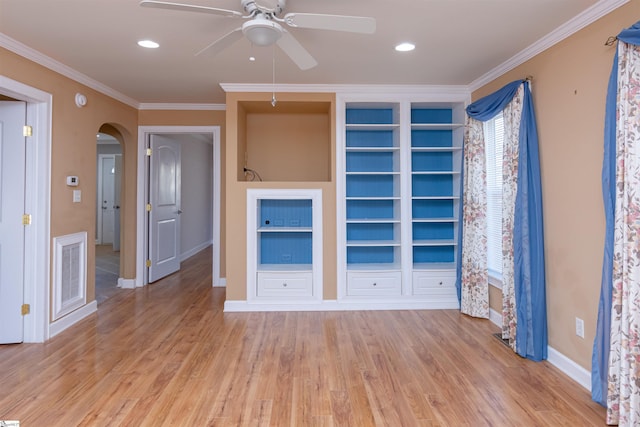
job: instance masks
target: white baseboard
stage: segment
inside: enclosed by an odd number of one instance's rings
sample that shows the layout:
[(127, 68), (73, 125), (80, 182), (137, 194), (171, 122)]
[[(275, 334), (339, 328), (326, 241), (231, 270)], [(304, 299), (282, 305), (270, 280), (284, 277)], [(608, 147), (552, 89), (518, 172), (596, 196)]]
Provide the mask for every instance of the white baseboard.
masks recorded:
[(53, 322), (49, 325), (49, 337), (51, 338), (97, 311), (97, 303), (95, 300), (66, 315), (60, 319)]
[(118, 278), (117, 285), (117, 287), (124, 289), (134, 289), (136, 286), (136, 280), (134, 279), (130, 279)]
[[(547, 361), (589, 391), (591, 391), (591, 373), (587, 370), (552, 347), (548, 346), (547, 351)], [(490, 308), (490, 320), (499, 327), (502, 327), (502, 318), (501, 314)]]
[(226, 278), (220, 278), (218, 282), (217, 283), (215, 282), (213, 283), (213, 287), (226, 287)]
[(274, 303), (266, 301), (254, 302), (226, 300), (224, 306), (224, 312), (249, 312), (272, 311), (360, 311), (383, 310), (415, 310), (438, 309), (459, 309), (457, 301), (444, 301), (440, 302), (428, 301), (375, 301), (371, 300), (361, 301), (351, 301), (323, 300), (320, 302), (307, 302), (303, 301), (281, 302)]
[(205, 242), (191, 249), (186, 251), (180, 255), (180, 260), (181, 262), (191, 257), (212, 245), (213, 244), (213, 240), (209, 240), (211, 241)]
[(553, 348), (549, 346), (548, 349), (548, 362), (555, 366), (572, 379), (589, 391), (591, 391), (591, 372), (579, 365), (575, 362)]
[(498, 312), (492, 309), (490, 309), (489, 318), (490, 321), (499, 327), (502, 328), (502, 315)]

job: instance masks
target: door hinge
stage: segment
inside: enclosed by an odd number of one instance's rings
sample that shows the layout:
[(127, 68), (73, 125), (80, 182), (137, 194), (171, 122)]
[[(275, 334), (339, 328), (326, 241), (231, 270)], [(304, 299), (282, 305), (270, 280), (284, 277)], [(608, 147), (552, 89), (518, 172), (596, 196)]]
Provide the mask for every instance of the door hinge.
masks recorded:
[(150, 157), (152, 154), (152, 150), (151, 148), (147, 148), (146, 151), (146, 156)]
[(146, 211), (150, 212), (152, 209), (152, 208), (151, 204), (147, 204), (146, 207)]
[(24, 127), (23, 125), (23, 136), (26, 137), (31, 137), (33, 134), (33, 127), (29, 125), (25, 125)]
[(23, 304), (21, 307), (21, 314), (24, 316), (30, 314), (30, 304)]
[(147, 259), (149, 260), (146, 260), (146, 267), (151, 267), (151, 260)]
[(31, 223), (31, 215), (29, 214), (23, 214), (22, 217), (22, 225), (30, 225)]

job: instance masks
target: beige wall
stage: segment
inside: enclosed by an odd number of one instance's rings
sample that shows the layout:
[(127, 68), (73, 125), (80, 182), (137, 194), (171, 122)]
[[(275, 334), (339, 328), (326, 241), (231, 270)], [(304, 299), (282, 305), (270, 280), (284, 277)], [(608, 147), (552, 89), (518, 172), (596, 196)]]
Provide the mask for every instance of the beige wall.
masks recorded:
[[(96, 135), (102, 124), (109, 124), (120, 133), (123, 143), (123, 165), (124, 173), (122, 195), (122, 273), (125, 278), (135, 278), (135, 221), (137, 110), (4, 49), (0, 48), (0, 74), (17, 81), (51, 94), (53, 99), (51, 155), (51, 238), (86, 230), (91, 244), (95, 231), (96, 197)], [(95, 246), (88, 244), (87, 301), (95, 300)], [(65, 178), (69, 175), (79, 176), (79, 188), (82, 192), (82, 202), (72, 203), (72, 189), (66, 185)], [(77, 92), (85, 94), (88, 100), (85, 108), (77, 108), (74, 99)]]
[[(228, 145), (226, 158), (227, 166), (226, 174), (227, 180), (226, 206), (227, 214), (227, 236), (234, 236), (227, 243), (227, 300), (246, 300), (246, 258), (247, 254), (246, 239), (246, 189), (251, 188), (296, 188), (322, 189), (323, 213), (323, 255), (324, 299), (336, 299), (337, 295), (335, 279), (337, 275), (335, 250), (336, 246), (336, 195), (335, 170), (330, 165), (335, 164), (335, 94), (299, 94), (286, 93), (278, 94), (278, 103), (295, 102), (307, 102), (328, 104), (329, 129), (328, 136), (331, 140), (322, 142), (324, 147), (328, 147), (330, 163), (321, 174), (327, 178), (323, 181), (317, 180), (317, 170), (302, 172), (307, 174), (297, 181), (245, 182), (243, 173), (245, 150), (249, 150), (254, 142), (250, 142), (252, 132), (247, 130), (252, 120), (247, 118), (253, 110), (247, 101), (271, 102), (271, 94), (263, 93), (227, 93), (227, 141), (239, 141)], [(263, 152), (260, 161), (265, 166), (271, 162), (279, 162), (281, 153)], [(283, 146), (293, 143), (301, 136), (297, 131), (290, 133), (282, 132)], [(297, 157), (289, 158), (289, 161), (305, 161), (314, 154), (314, 149), (298, 153)], [(248, 154), (248, 158), (252, 158), (252, 154)]]
[[(585, 368), (590, 370), (592, 347), (595, 333), (601, 274), (604, 232), (604, 217), (601, 190), (601, 174), (603, 151), (604, 106), (606, 90), (615, 48), (603, 45), (607, 38), (634, 24), (640, 15), (640, 2), (633, 1), (625, 5), (475, 92), (472, 96), (475, 100), (494, 91), (509, 82), (529, 75), (533, 76), (532, 89), (538, 123), (544, 211), (548, 321), (549, 325), (549, 345)], [(585, 339), (575, 336), (575, 317), (585, 320)], [(500, 311), (501, 294), (492, 289), (490, 306)]]
[[(51, 157), (51, 238), (85, 230), (89, 237), (87, 273), (87, 302), (95, 300), (95, 247), (92, 243), (95, 230), (96, 202), (96, 133), (100, 129), (115, 136), (123, 145), (123, 167), (124, 171), (121, 210), (122, 215), (121, 232), (121, 276), (130, 280), (136, 277), (136, 199), (137, 165), (137, 127), (143, 125), (221, 126), (222, 169), (224, 169), (225, 111), (162, 111), (144, 110), (140, 111), (4, 49), (0, 48), (0, 74), (9, 78), (51, 94), (53, 99)], [(78, 175), (80, 184), (77, 188), (82, 191), (82, 203), (72, 203), (72, 189), (65, 184), (65, 177), (69, 175)], [(223, 209), (221, 217), (222, 270), (221, 274), (224, 278), (224, 240), (225, 230)], [(77, 92), (85, 94), (88, 100), (87, 105), (81, 109), (76, 106), (74, 99)], [(224, 192), (224, 181), (221, 185)], [(224, 203), (224, 193), (221, 199)]]
[(221, 268), (220, 277), (226, 277), (226, 214), (225, 205), (226, 179), (225, 174), (226, 166), (225, 162), (226, 148), (226, 133), (225, 128), (226, 112), (218, 110), (210, 111), (196, 110), (140, 110), (138, 114), (138, 126), (220, 126), (221, 173), (221, 193), (220, 198), (221, 202), (220, 235), (220, 246), (221, 250), (220, 259)]
[[(300, 177), (304, 176), (304, 181), (330, 181), (331, 177), (330, 150), (330, 118), (328, 114), (314, 114), (310, 113), (296, 114), (247, 114), (247, 166), (256, 170), (265, 181), (301, 181)], [(280, 137), (285, 130), (287, 138)]]

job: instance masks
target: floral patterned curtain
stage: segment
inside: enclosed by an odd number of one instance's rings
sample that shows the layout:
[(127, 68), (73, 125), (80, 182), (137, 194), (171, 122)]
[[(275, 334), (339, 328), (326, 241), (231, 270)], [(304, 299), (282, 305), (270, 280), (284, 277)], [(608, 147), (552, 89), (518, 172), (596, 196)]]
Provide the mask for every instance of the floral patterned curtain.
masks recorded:
[(541, 189), (537, 134), (535, 117), (528, 81), (516, 80), (498, 91), (467, 106), (468, 118), (464, 149), (463, 206), (460, 257), (460, 295), (462, 312), (477, 317), (489, 317), (486, 227), (486, 191), (484, 137), (480, 121), (487, 121), (503, 110), (505, 124), (503, 179), (503, 335), (518, 354), (533, 360), (544, 360), (547, 355), (546, 301)]
[(607, 406), (607, 423), (628, 426), (640, 425), (640, 192), (640, 22), (618, 34), (618, 42), (608, 89), (605, 118), (604, 157), (602, 176), (606, 226), (601, 293), (592, 362), (592, 399)]
[(618, 99), (616, 137), (616, 172), (613, 256), (611, 329), (610, 340), (607, 406), (607, 423), (625, 426), (640, 426), (640, 191), (640, 86), (640, 47), (621, 42), (618, 47)]
[(462, 219), (463, 223), (462, 232), (461, 271), (461, 295), (460, 300), (462, 312), (471, 316), (485, 318), (489, 318), (489, 303), (487, 253), (487, 194), (485, 144), (482, 122), (467, 116), (467, 124), (465, 132), (463, 176), (462, 207)]

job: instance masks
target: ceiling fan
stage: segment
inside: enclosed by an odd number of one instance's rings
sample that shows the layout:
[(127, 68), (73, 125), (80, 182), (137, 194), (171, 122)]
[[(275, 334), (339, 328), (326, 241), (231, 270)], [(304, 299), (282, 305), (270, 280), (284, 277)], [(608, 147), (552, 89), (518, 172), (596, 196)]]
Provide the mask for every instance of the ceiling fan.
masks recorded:
[(374, 34), (376, 26), (375, 18), (366, 17), (304, 13), (288, 13), (281, 17), (286, 5), (286, 0), (277, 0), (277, 4), (271, 8), (259, 5), (255, 0), (239, 0), (245, 13), (205, 6), (152, 0), (142, 0), (139, 6), (155, 8), (205, 13), (245, 19), (243, 25), (231, 31), (199, 51), (196, 56), (206, 52), (215, 55), (238, 40), (244, 35), (252, 44), (260, 46), (269, 46), (275, 43), (303, 70), (311, 69), (318, 64), (311, 55), (282, 24), (294, 28), (304, 28), (330, 30), (366, 34)]

